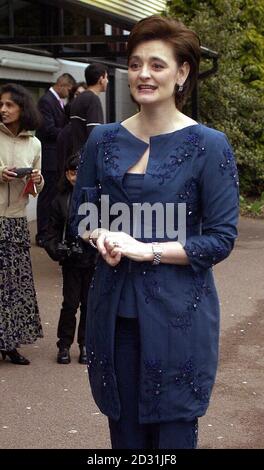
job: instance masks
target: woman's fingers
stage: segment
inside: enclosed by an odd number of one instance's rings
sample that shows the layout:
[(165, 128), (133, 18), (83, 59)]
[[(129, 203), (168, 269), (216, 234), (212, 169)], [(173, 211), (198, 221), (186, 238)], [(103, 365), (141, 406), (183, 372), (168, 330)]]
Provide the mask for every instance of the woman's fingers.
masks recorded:
[(105, 245), (105, 243), (106, 235), (102, 233), (98, 236), (96, 244), (97, 244), (98, 251), (100, 252), (102, 256), (105, 256), (107, 252)]
[(40, 184), (42, 179), (42, 176), (40, 170), (36, 169), (34, 169), (31, 174), (30, 176), (33, 182), (37, 184)]
[(121, 253), (117, 253), (115, 256), (111, 256), (108, 252), (107, 254), (104, 258), (107, 263), (112, 266), (115, 266), (120, 262), (121, 258)]
[(128, 235), (122, 232), (108, 232), (100, 235), (97, 239), (97, 246), (98, 250), (107, 263), (113, 266), (119, 263), (123, 255), (133, 259), (141, 259), (140, 253), (138, 253), (139, 249), (138, 243), (135, 239)]
[(15, 173), (15, 169), (11, 168), (13, 169), (7, 169), (3, 170), (2, 177), (4, 181), (10, 181), (16, 177), (18, 175)]
[(122, 255), (123, 251), (122, 247), (118, 246), (114, 246), (109, 252), (111, 255), (111, 256), (115, 257), (120, 254)]
[(107, 263), (112, 266), (116, 266), (120, 261), (121, 260), (121, 256), (120, 249), (118, 251), (118, 249), (115, 245), (115, 244), (114, 240), (111, 240), (111, 238), (105, 235), (103, 236), (99, 236), (97, 240), (97, 244), (98, 250)]
[(108, 237), (105, 240), (105, 248), (111, 253), (116, 247), (117, 249), (121, 247), (121, 245), (118, 241), (113, 238), (112, 239)]

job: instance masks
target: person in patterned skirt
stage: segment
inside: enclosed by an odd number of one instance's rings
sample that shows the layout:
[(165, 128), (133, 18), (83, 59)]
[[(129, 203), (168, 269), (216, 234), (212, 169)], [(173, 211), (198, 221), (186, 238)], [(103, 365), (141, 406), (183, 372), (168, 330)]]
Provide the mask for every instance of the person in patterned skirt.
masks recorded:
[(27, 365), (31, 362), (19, 353), (16, 348), (23, 344), (31, 344), (43, 335), (33, 278), (30, 255), (30, 238), (26, 215), (26, 207), (29, 196), (25, 188), (29, 186), (29, 180), (31, 180), (31, 188), (29, 192), (41, 192), (44, 182), (40, 171), (41, 165), (41, 145), (39, 140), (34, 136), (33, 131), (40, 124), (40, 116), (32, 98), (25, 88), (19, 85), (10, 83), (3, 86), (0, 90), (0, 351), (4, 360), (7, 355), (13, 364)]

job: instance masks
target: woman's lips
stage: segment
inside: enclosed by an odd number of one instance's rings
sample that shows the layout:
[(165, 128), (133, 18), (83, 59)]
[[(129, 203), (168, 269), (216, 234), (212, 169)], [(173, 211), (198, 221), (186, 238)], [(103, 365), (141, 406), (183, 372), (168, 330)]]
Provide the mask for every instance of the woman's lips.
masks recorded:
[(156, 86), (148, 85), (139, 85), (137, 88), (138, 92), (141, 93), (153, 93), (157, 88)]
[(138, 85), (138, 89), (151, 89), (153, 90), (157, 88), (156, 86), (152, 85)]

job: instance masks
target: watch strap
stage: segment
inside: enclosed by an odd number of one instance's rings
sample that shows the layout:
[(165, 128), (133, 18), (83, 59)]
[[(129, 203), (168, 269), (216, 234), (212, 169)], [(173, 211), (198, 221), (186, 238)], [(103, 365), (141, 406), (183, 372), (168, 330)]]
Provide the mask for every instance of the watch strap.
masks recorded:
[(152, 251), (154, 255), (153, 262), (152, 260), (152, 265), (158, 265), (160, 264), (163, 250), (162, 245), (158, 242), (152, 242)]

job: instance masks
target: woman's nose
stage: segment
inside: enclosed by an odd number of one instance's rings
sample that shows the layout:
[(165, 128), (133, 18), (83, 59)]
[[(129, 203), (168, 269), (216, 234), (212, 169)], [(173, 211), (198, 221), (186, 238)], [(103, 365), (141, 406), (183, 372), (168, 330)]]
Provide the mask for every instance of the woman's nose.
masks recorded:
[(150, 70), (148, 65), (143, 65), (140, 70), (140, 74), (139, 74), (141, 78), (149, 78), (150, 76)]

